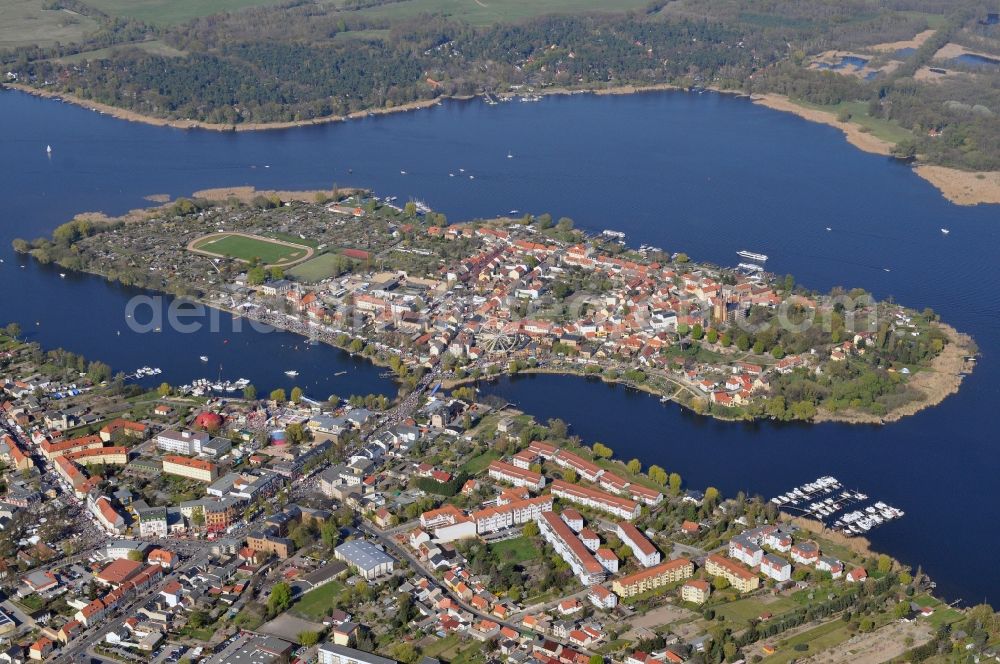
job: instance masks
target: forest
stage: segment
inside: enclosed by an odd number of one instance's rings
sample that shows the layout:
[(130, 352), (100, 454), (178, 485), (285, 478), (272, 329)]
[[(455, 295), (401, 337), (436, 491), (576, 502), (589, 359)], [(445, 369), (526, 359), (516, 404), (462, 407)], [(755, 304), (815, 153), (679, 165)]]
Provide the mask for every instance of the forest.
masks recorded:
[[(156, 117), (228, 125), (311, 120), (444, 97), (551, 87), (589, 89), (630, 85), (706, 86), (747, 93), (774, 92), (819, 105), (864, 101), (869, 115), (896, 123), (913, 135), (897, 145), (897, 156), (973, 170), (1000, 170), (1000, 69), (959, 62), (949, 64), (957, 74), (930, 83), (915, 74), (933, 63), (940, 46), (953, 41), (989, 53), (1000, 52), (1000, 26), (985, 23), (982, 4), (964, 0), (947, 4), (908, 0), (752, 2), (745, 0), (653, 0), (643, 12), (554, 14), (478, 27), (443, 13), (394, 17), (393, 8), (407, 3), (361, 2), (340, 5), (302, 0), (199, 18), (174, 26), (149, 26), (135, 20), (109, 16), (86, 6), (86, 0), (49, 0), (97, 19), (103, 27), (81, 44), (0, 50), (0, 63), (11, 80)], [(931, 27), (936, 33), (891, 73), (870, 80), (807, 67), (810, 56), (828, 49), (859, 49), (893, 40), (906, 40)], [(177, 50), (168, 55), (143, 47), (153, 39)]]

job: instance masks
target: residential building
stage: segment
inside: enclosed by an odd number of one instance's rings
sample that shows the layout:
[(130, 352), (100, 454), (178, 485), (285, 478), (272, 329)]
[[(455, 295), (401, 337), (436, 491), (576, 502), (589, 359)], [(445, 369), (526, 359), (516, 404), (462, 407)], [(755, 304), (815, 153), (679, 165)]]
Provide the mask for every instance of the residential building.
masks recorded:
[(198, 459), (190, 459), (185, 457), (173, 455), (163, 456), (163, 472), (188, 478), (203, 482), (212, 482), (217, 478), (218, 468), (214, 463)]
[(638, 562), (645, 567), (652, 567), (659, 564), (661, 560), (661, 554), (651, 542), (633, 524), (626, 522), (620, 522), (617, 527), (617, 533), (622, 542), (629, 546)]
[(201, 454), (203, 443), (208, 443), (211, 437), (207, 432), (182, 431), (168, 430), (158, 434), (156, 438), (156, 444), (159, 449), (165, 452), (190, 456)]
[(711, 585), (706, 581), (699, 579), (690, 579), (681, 586), (681, 600), (697, 604), (701, 604), (707, 601), (711, 593)]
[(763, 556), (760, 563), (760, 572), (764, 575), (779, 583), (791, 579), (791, 565), (787, 560), (769, 552)]
[(584, 585), (591, 585), (602, 582), (607, 576), (605, 569), (564, 521), (553, 512), (543, 512), (538, 520), (541, 535), (570, 566)]
[(708, 574), (725, 578), (732, 586), (741, 592), (749, 592), (759, 587), (760, 581), (759, 577), (739, 562), (726, 558), (717, 554), (709, 554), (705, 564), (705, 569)]
[(542, 489), (545, 485), (546, 481), (545, 477), (540, 473), (519, 467), (499, 460), (492, 461), (488, 468), (489, 476), (494, 479), (507, 482), (515, 486), (524, 487), (537, 491)]
[(602, 491), (585, 487), (560, 480), (556, 480), (552, 482), (551, 491), (553, 495), (587, 507), (607, 512), (624, 519), (631, 520), (637, 518), (640, 513), (640, 506), (637, 502)]
[(631, 597), (691, 577), (694, 572), (694, 563), (684, 558), (677, 558), (615, 580), (612, 585), (612, 590), (620, 597)]

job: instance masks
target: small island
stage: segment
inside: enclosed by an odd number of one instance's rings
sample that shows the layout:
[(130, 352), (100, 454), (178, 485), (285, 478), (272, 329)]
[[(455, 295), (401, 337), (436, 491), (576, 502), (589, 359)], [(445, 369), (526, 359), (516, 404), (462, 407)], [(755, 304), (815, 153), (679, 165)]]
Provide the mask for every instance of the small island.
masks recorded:
[(728, 420), (758, 419), (886, 423), (936, 404), (956, 391), (978, 352), (972, 340), (939, 320), (934, 312), (876, 300), (861, 289), (814, 292), (792, 278), (765, 272), (766, 257), (752, 256), (734, 268), (694, 262), (684, 253), (656, 247), (629, 247), (619, 232), (587, 233), (547, 214), (449, 224), (445, 216), (414, 200), (401, 207), (363, 191), (263, 192), (244, 189), (210, 191), (116, 218), (86, 213), (57, 228), (50, 239), (16, 240), (13, 248), (42, 262), (96, 274), (125, 285), (166, 292), (329, 343), (390, 368), (408, 390), (429, 373), (448, 387), (521, 372), (572, 373), (641, 389), (705, 415)]

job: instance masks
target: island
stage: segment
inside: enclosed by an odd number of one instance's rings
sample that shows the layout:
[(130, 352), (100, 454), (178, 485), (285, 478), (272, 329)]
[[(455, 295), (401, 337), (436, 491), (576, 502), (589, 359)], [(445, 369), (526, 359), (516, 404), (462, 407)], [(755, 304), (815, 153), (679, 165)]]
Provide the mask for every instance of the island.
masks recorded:
[[(629, 248), (620, 232), (585, 233), (568, 220), (546, 214), (449, 224), (446, 217), (413, 200), (401, 206), (361, 191), (261, 192), (242, 190), (208, 192), (113, 219), (85, 214), (57, 228), (50, 239), (14, 241), (15, 249), (43, 262), (97, 274), (126, 285), (171, 293), (343, 348), (389, 368), (408, 390), (430, 375), (447, 387), (525, 372), (567, 373), (624, 384), (716, 418), (886, 423), (933, 405), (957, 390), (978, 352), (972, 340), (938, 319), (934, 312), (876, 300), (863, 290), (837, 288), (823, 295), (765, 269), (767, 257), (749, 251), (735, 268), (693, 262), (685, 253), (654, 247)], [(183, 391), (203, 391), (201, 386), (185, 385)]]
[(416, 399), (380, 402), (353, 397), (320, 402), (276, 389), (267, 399), (194, 395), (165, 384), (151, 391), (116, 374), (102, 361), (24, 341), (17, 323), (0, 329), (0, 491), (4, 511), (0, 547), (9, 592), (0, 606), (0, 634), (12, 644), (5, 653), (52, 662), (99, 660), (280, 664), (289, 660), (375, 664), (538, 662), (573, 664), (716, 664), (741, 661), (792, 662), (806, 656), (836, 662), (941, 661), (990, 656), (1000, 635), (999, 618), (987, 604), (960, 609), (939, 596), (928, 573), (881, 553), (840, 523), (869, 529), (904, 513), (827, 475), (772, 498), (687, 486), (679, 473), (638, 459), (618, 459), (610, 446), (573, 437), (562, 420), (540, 422), (495, 398), (478, 398), (472, 389), (418, 390)]

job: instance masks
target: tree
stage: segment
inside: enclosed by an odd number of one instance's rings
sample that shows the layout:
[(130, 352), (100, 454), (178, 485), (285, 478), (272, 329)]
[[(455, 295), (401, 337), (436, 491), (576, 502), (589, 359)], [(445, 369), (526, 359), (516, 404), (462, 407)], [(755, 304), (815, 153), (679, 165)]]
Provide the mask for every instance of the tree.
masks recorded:
[(604, 664), (604, 660), (603, 656), (599, 655), (592, 655), (589, 660), (589, 664)]
[(747, 335), (743, 334), (738, 336), (736, 341), (737, 347), (740, 351), (747, 351), (750, 347), (750, 341)]
[(194, 508), (191, 513), (191, 522), (196, 528), (200, 529), (204, 526), (206, 521), (205, 517), (204, 508), (199, 506)]
[(730, 585), (729, 581), (725, 577), (719, 576), (715, 576), (712, 581), (712, 585), (715, 590), (719, 591), (727, 589)]
[(878, 572), (882, 574), (886, 574), (890, 572), (892, 568), (892, 560), (887, 554), (882, 554), (878, 556), (877, 567)]
[(11, 322), (4, 327), (4, 332), (7, 336), (16, 341), (21, 334), (22, 330), (20, 325), (15, 322)]
[(675, 495), (679, 494), (682, 483), (682, 478), (678, 473), (674, 472), (669, 474), (669, 484), (671, 492)]
[(292, 598), (292, 590), (288, 583), (280, 581), (272, 587), (267, 603), (268, 610), (273, 616), (286, 610), (290, 607)]
[(526, 537), (537, 537), (540, 533), (539, 528), (536, 521), (527, 521), (522, 530), (522, 534)]
[(699, 342), (704, 336), (704, 331), (702, 325), (696, 323), (691, 330), (691, 338)]
[(298, 404), (301, 400), (303, 392), (300, 387), (297, 386), (292, 388), (291, 392), (290, 399), (293, 403)]
[(578, 478), (576, 471), (571, 468), (563, 471), (562, 475), (562, 479), (567, 482), (572, 483), (576, 483)]
[(642, 463), (638, 459), (634, 458), (628, 462), (626, 467), (629, 472), (633, 474), (639, 474), (642, 469)]
[(595, 442), (592, 447), (594, 455), (600, 458), (608, 459), (614, 456), (613, 450), (609, 447), (599, 442)]
[(137, 562), (142, 562), (145, 560), (145, 556), (143, 552), (137, 549), (133, 549), (128, 552), (127, 556), (129, 560)]
[(414, 201), (408, 201), (404, 206), (404, 214), (409, 217), (413, 217), (416, 216), (417, 210), (416, 205)]
[(258, 285), (263, 284), (266, 278), (266, 274), (262, 266), (257, 266), (248, 270), (246, 280), (248, 285)]
[(319, 642), (320, 634), (314, 631), (303, 631), (298, 634), (298, 640), (301, 646), (308, 647), (314, 646)]
[(274, 390), (270, 394), (270, 400), (280, 403), (283, 403), (287, 401), (285, 391), (282, 387)]
[(166, 382), (162, 382), (157, 389), (157, 394), (162, 398), (170, 395), (172, 391), (171, 386)]
[(244, 389), (243, 393), (244, 399), (249, 401), (253, 401), (257, 399), (257, 390), (255, 386), (249, 383)]
[(548, 419), (547, 424), (552, 437), (558, 439), (563, 439), (567, 436), (568, 430), (567, 424), (562, 420), (558, 418)]
[(411, 643), (405, 642), (398, 642), (393, 645), (390, 652), (393, 659), (404, 664), (412, 664), (417, 661), (419, 656), (415, 648)]
[(761, 340), (757, 340), (753, 345), (753, 350), (754, 354), (762, 354), (765, 349), (764, 342)]
[(665, 470), (661, 467), (657, 465), (651, 465), (647, 471), (648, 478), (654, 482), (662, 486), (666, 485), (668, 481), (668, 476)]
[(282, 268), (275, 266), (270, 269), (270, 273), (271, 279), (276, 281), (284, 278), (284, 273)]

